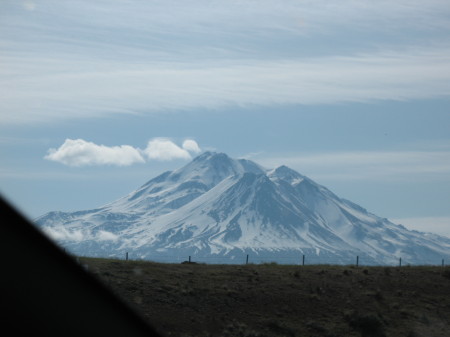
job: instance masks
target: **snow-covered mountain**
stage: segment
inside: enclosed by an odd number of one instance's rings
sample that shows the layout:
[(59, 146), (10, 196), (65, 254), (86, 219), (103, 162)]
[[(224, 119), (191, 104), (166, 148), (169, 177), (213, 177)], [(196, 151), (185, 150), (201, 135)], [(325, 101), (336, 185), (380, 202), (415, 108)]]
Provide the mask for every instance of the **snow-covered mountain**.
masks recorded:
[(396, 264), (401, 257), (405, 263), (418, 264), (438, 264), (443, 258), (450, 259), (450, 239), (433, 234), (412, 231), (370, 213), (363, 208), (347, 200), (340, 198), (321, 185), (285, 166), (267, 170), (254, 162), (242, 159), (235, 160), (222, 153), (205, 152), (181, 169), (166, 172), (151, 180), (125, 197), (97, 209), (73, 212), (50, 212), (36, 219), (35, 223), (64, 247), (77, 255), (96, 256), (124, 256), (125, 251), (135, 258), (175, 262), (191, 256), (198, 261), (221, 263), (241, 263), (249, 254), (251, 262), (272, 261), (283, 263), (300, 263), (304, 254), (307, 263), (355, 263), (356, 255), (363, 264)]

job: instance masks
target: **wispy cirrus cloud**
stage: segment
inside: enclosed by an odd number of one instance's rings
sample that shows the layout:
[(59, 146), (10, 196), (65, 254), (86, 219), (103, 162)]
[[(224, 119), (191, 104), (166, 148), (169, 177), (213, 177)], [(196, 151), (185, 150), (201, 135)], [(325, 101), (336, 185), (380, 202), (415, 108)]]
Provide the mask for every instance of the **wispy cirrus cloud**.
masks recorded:
[(368, 181), (389, 181), (393, 179), (397, 181), (411, 180), (415, 178), (428, 179), (435, 177), (447, 181), (450, 179), (450, 151), (342, 151), (338, 152), (313, 154), (307, 153), (293, 154), (281, 156), (271, 156), (267, 154), (263, 154), (257, 155), (257, 161), (267, 167), (275, 167), (284, 164), (316, 179), (355, 181), (361, 180)]
[(0, 21), (2, 56), (0, 60), (0, 119), (4, 124), (46, 123), (75, 118), (105, 117), (114, 114), (160, 113), (190, 109), (214, 109), (237, 106), (292, 104), (330, 104), (342, 102), (371, 102), (379, 100), (410, 100), (420, 98), (450, 97), (450, 25), (448, 19), (450, 9), (446, 1), (341, 1), (335, 3), (327, 1), (304, 2), (284, 1), (282, 5), (272, 1), (245, 2), (241, 1), (207, 1), (193, 0), (175, 4), (165, 1), (136, 2), (132, 7), (123, 2), (83, 1), (75, 3), (48, 0), (37, 2), (24, 2), (23, 6), (7, 1), (0, 4), (0, 11), (7, 14)]
[(149, 141), (147, 147), (142, 150), (129, 145), (113, 146), (98, 145), (92, 142), (89, 142), (82, 139), (66, 139), (64, 143), (57, 149), (53, 148), (48, 150), (48, 154), (44, 157), (45, 159), (61, 163), (65, 165), (78, 167), (83, 166), (110, 165), (121, 166), (128, 166), (133, 164), (146, 162), (146, 159), (153, 160), (164, 161), (178, 159), (191, 159), (191, 153), (195, 154), (202, 151), (195, 140), (189, 139), (185, 140), (181, 148), (169, 139), (163, 138), (157, 138)]
[(433, 233), (446, 236), (450, 238), (450, 217), (412, 217), (408, 218), (400, 218), (390, 219), (392, 222), (403, 225), (409, 229), (418, 231), (425, 232)]
[(357, 55), (350, 57), (329, 56), (315, 59), (249, 60), (234, 61), (226, 65), (216, 61), (173, 64), (167, 63), (150, 63), (137, 67), (125, 64), (113, 65), (108, 69), (92, 71), (54, 73), (49, 64), (48, 72), (32, 77), (20, 77), (6, 81), (6, 77), (0, 77), (0, 85), (3, 89), (0, 117), (4, 123), (40, 122), (70, 118), (86, 118), (119, 113), (123, 114), (156, 113), (169, 110), (174, 111), (204, 108), (213, 109), (237, 106), (250, 106), (288, 104), (330, 104), (346, 102), (371, 102), (379, 100), (404, 100), (446, 97), (450, 96), (450, 48), (437, 48), (427, 52), (406, 50), (389, 54)]

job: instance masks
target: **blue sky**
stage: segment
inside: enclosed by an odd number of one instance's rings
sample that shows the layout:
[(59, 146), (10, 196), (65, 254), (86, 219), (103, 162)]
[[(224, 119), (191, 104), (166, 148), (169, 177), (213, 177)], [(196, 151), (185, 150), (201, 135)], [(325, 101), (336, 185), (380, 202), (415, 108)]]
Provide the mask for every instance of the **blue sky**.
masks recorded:
[(165, 170), (178, 168), (202, 151), (211, 150), (251, 159), (269, 168), (284, 164), (324, 185), (340, 196), (357, 203), (374, 213), (410, 228), (450, 235), (450, 6), (447, 1), (208, 1), (204, 0), (170, 1), (4, 1), (0, 6), (0, 193), (31, 218), (52, 210), (78, 210), (98, 207), (126, 194)]

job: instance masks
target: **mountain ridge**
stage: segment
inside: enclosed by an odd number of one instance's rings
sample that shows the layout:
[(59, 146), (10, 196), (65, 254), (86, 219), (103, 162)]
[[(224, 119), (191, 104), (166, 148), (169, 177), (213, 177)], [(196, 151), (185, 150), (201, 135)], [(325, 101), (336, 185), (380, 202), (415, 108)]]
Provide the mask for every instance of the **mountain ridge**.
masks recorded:
[(370, 213), (364, 208), (350, 201), (340, 198), (328, 189), (284, 165), (269, 170), (247, 159), (233, 159), (223, 153), (205, 152), (180, 169), (164, 172), (122, 198), (96, 209), (76, 212), (50, 212), (36, 219), (36, 224), (70, 251), (80, 255), (101, 256), (117, 256), (125, 251), (130, 252), (139, 258), (157, 260), (166, 256), (194, 256), (219, 262), (230, 261), (239, 256), (251, 253), (256, 262), (259, 257), (298, 263), (300, 255), (307, 254), (310, 260), (316, 260), (323, 263), (348, 263), (358, 256), (368, 264), (383, 264), (396, 262), (401, 257), (413, 264), (437, 264), (441, 258), (450, 258), (450, 239), (436, 235), (410, 231), (385, 219)]

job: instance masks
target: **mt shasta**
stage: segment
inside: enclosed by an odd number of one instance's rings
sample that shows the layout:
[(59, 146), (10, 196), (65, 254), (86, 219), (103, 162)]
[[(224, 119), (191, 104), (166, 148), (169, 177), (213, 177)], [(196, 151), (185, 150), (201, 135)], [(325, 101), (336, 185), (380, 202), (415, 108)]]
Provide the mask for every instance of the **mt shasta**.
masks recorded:
[(205, 152), (180, 169), (163, 173), (126, 196), (100, 208), (74, 212), (51, 212), (35, 219), (35, 223), (61, 245), (74, 254), (88, 256), (123, 256), (127, 251), (135, 258), (159, 261), (176, 262), (192, 256), (197, 260), (212, 263), (242, 263), (248, 253), (251, 262), (262, 262), (299, 263), (304, 255), (309, 263), (326, 263), (349, 264), (354, 263), (357, 255), (363, 264), (396, 264), (401, 257), (405, 263), (418, 264), (438, 264), (443, 258), (450, 259), (450, 239), (435, 234), (412, 231), (370, 213), (363, 208), (347, 200), (340, 198), (321, 185), (285, 166), (268, 170), (249, 160), (233, 159), (222, 153)]

